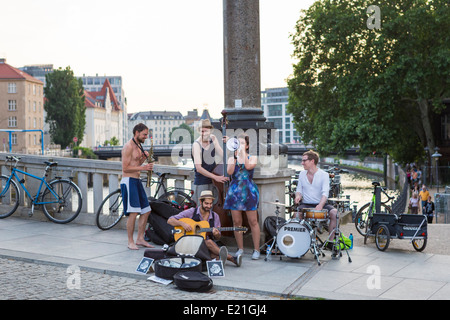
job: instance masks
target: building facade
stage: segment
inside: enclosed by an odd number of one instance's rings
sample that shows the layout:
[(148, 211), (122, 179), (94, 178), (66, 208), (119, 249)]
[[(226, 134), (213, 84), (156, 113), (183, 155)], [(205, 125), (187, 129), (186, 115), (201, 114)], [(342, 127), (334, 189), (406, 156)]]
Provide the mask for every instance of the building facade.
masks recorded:
[[(153, 143), (161, 145), (162, 144), (170, 144), (170, 134), (174, 128), (178, 127), (184, 122), (184, 118), (180, 112), (162, 111), (147, 111), (145, 112), (139, 112), (132, 114), (128, 115), (128, 139), (132, 139), (133, 135), (132, 131), (135, 125), (139, 123), (144, 123), (149, 129), (149, 137), (153, 137)], [(149, 138), (145, 142), (146, 145), (150, 145), (151, 142)]]
[[(9, 145), (12, 152), (31, 154), (40, 154), (42, 151), (42, 138), (41, 131), (43, 131), (45, 118), (44, 113), (44, 102), (43, 83), (25, 72), (11, 66), (6, 63), (6, 59), (1, 58), (0, 61), (0, 117), (0, 148), (4, 151), (9, 151)], [(11, 135), (7, 131), (11, 131)]]
[(287, 87), (282, 88), (266, 88), (266, 90), (261, 92), (261, 102), (264, 115), (268, 121), (274, 122), (274, 125), (279, 134), (279, 143), (300, 143), (301, 139), (294, 127), (293, 120), (293, 116), (287, 112), (288, 98), (289, 91)]
[(113, 137), (117, 138), (120, 145), (124, 140), (123, 134), (124, 130), (123, 125), (126, 121), (126, 115), (114, 93), (114, 92), (107, 78), (99, 91), (85, 91), (86, 121), (84, 136), (81, 146), (89, 148), (93, 148), (105, 144), (105, 141), (110, 141)]
[[(127, 114), (127, 103), (123, 86), (123, 81), (121, 76), (98, 76), (98, 74), (95, 76), (88, 76), (84, 75), (81, 77), (83, 84), (84, 90), (90, 92), (95, 92), (101, 91), (106, 80), (108, 81), (117, 100), (121, 108), (125, 114)], [(122, 131), (121, 137), (125, 140), (120, 140), (120, 144), (124, 145), (127, 141), (128, 125), (127, 120), (127, 116), (124, 117), (124, 122), (122, 125), (123, 133)]]
[[(53, 66), (53, 64), (39, 64), (35, 65), (27, 65), (18, 69), (25, 72), (40, 81), (43, 82), (43, 86), (45, 89), (46, 85), (46, 75), (53, 72), (54, 71)], [(50, 128), (48, 123), (45, 122), (46, 115), (46, 111), (44, 109), (44, 144), (46, 145), (50, 144), (51, 139), (49, 131)]]

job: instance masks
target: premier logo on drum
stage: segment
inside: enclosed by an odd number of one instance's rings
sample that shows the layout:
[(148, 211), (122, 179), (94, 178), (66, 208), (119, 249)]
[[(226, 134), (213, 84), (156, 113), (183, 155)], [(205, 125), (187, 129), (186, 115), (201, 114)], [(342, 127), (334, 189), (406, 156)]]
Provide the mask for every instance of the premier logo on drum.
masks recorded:
[(306, 232), (306, 228), (302, 227), (295, 227), (285, 226), (283, 230), (285, 231), (298, 232)]

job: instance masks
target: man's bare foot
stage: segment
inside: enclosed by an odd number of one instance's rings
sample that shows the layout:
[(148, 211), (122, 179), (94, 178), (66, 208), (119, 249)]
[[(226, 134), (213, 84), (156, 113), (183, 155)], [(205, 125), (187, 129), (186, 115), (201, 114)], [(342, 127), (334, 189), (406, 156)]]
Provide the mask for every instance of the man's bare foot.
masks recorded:
[(141, 246), (149, 248), (153, 248), (155, 247), (149, 244), (149, 243), (144, 240), (145, 241), (136, 241), (136, 245), (139, 246)]
[(132, 243), (129, 243), (128, 245), (128, 249), (133, 250), (137, 250), (139, 249), (136, 244)]

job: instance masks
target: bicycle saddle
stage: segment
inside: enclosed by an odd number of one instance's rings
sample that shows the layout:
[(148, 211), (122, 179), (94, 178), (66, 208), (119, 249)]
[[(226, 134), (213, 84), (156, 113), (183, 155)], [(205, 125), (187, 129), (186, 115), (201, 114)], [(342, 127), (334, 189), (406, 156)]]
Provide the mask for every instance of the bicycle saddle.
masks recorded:
[(376, 181), (373, 181), (372, 184), (374, 186), (380, 186), (380, 182)]
[(44, 163), (48, 166), (50, 167), (55, 166), (59, 163), (55, 162), (52, 162), (46, 161)]

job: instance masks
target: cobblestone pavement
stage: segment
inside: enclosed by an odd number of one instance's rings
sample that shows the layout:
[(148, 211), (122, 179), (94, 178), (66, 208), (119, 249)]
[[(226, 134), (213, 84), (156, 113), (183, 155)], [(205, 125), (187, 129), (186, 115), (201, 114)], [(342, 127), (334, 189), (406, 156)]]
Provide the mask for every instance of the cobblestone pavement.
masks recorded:
[(67, 267), (26, 262), (19, 260), (0, 258), (0, 281), (1, 285), (0, 300), (137, 300), (190, 300), (194, 299), (199, 300), (285, 300), (281, 297), (254, 293), (214, 289), (207, 293), (193, 293), (180, 290), (173, 284), (167, 286), (143, 279), (104, 274), (99, 272), (82, 270), (74, 266)]

